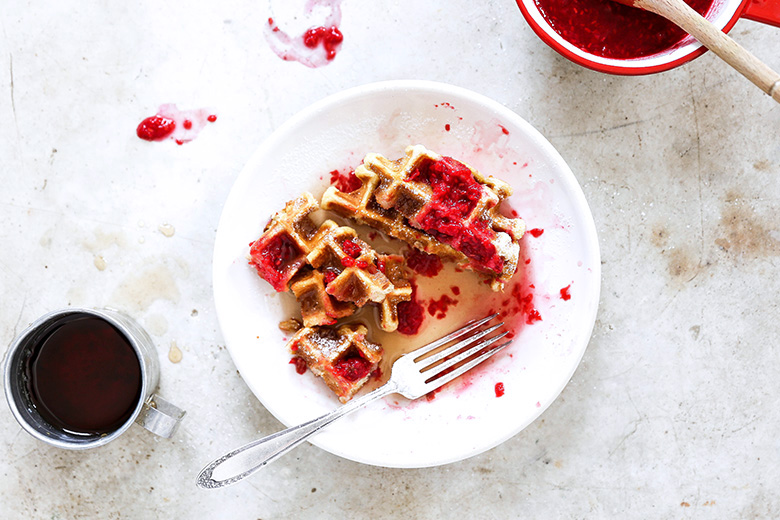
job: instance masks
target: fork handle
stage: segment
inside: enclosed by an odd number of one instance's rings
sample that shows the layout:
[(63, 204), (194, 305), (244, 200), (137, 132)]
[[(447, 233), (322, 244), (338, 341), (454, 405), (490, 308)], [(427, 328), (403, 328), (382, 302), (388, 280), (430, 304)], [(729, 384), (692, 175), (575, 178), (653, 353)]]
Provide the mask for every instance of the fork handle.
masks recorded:
[[(242, 480), (283, 455), (323, 428), (337, 419), (350, 413), (373, 401), (397, 391), (397, 386), (392, 380), (361, 398), (352, 400), (329, 413), (320, 417), (249, 443), (215, 460), (203, 469), (197, 477), (197, 485), (202, 488), (213, 489), (223, 487)], [(216, 471), (218, 478), (213, 478)]]

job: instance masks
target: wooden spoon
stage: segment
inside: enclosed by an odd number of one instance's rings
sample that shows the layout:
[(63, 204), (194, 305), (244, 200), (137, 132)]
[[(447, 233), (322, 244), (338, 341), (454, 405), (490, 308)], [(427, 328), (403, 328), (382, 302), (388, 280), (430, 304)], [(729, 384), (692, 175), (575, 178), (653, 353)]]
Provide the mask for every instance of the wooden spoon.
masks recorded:
[(693, 9), (682, 0), (611, 0), (625, 5), (646, 10), (664, 17), (684, 30), (730, 65), (776, 101), (780, 103), (780, 75), (741, 46)]

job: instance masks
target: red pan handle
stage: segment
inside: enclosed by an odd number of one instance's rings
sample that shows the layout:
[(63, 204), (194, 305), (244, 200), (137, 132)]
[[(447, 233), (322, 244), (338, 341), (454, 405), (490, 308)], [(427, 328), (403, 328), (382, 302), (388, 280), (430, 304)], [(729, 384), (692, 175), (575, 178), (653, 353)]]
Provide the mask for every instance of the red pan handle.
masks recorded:
[(742, 15), (745, 18), (771, 25), (776, 27), (780, 27), (780, 0), (750, 0), (747, 5)]

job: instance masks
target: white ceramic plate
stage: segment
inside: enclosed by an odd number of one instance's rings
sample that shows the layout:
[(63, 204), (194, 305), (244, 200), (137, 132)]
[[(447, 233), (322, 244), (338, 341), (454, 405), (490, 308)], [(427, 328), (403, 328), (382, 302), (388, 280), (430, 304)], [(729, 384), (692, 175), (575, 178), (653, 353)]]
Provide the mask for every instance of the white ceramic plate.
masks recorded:
[[(244, 380), (269, 411), (288, 427), (326, 413), (340, 404), (323, 382), (309, 373), (300, 376), (289, 362), (285, 336), (277, 325), (296, 311), (289, 295), (278, 294), (247, 265), (248, 244), (259, 236), (271, 215), (305, 190), (319, 197), (329, 183), (331, 170), (355, 168), (371, 150), (396, 159), (408, 144), (423, 144), (432, 150), (460, 159), (481, 171), (511, 183), (515, 192), (508, 202), (532, 228), (545, 230), (539, 237), (525, 234), (522, 290), (534, 292), (533, 304), (543, 319), (520, 329), (509, 347), (467, 376), (448, 385), (431, 400), (409, 401), (393, 395), (333, 424), (310, 440), (319, 447), (354, 461), (388, 467), (426, 467), (460, 460), (492, 448), (525, 428), (549, 406), (572, 376), (589, 341), (596, 315), (600, 286), (600, 259), (594, 223), (577, 180), (555, 149), (522, 118), (498, 103), (467, 90), (443, 84), (420, 81), (392, 81), (353, 88), (316, 103), (289, 120), (262, 144), (235, 182), (223, 210), (215, 242), (213, 282), (217, 312), (226, 344)], [(444, 321), (428, 316), (421, 335), (407, 340), (415, 343), (443, 333), (468, 315), (485, 314), (493, 304), (464, 289), (458, 304)], [(477, 278), (467, 272), (458, 274), (467, 288)], [(560, 289), (570, 287), (570, 300), (561, 299)], [(504, 395), (496, 397), (496, 383), (504, 384)]]

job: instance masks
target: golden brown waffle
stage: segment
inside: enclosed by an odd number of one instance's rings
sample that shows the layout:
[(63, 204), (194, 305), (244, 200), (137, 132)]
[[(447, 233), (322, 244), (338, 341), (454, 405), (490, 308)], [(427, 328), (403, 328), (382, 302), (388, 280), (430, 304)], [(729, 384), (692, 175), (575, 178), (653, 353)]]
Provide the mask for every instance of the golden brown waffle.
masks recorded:
[(323, 273), (310, 268), (302, 268), (291, 280), (290, 287), (299, 304), (304, 326), (310, 327), (335, 324), (338, 319), (353, 314), (356, 309), (353, 304), (339, 301), (326, 293)]
[(378, 267), (378, 254), (367, 244), (358, 238), (354, 229), (328, 220), (316, 227), (310, 214), (319, 208), (316, 200), (307, 192), (300, 197), (287, 203), (284, 209), (272, 217), (263, 234), (250, 248), (250, 262), (262, 277), (271, 283), (278, 292), (291, 289), (300, 305), (304, 325), (310, 327), (335, 324), (337, 320), (350, 315), (370, 301), (381, 305), (381, 328), (393, 332), (398, 325), (396, 304), (410, 298), (411, 288), (405, 277), (402, 263), (393, 259), (386, 263), (392, 267), (387, 274)]
[(388, 278), (392, 283), (394, 288), (391, 292), (387, 294), (381, 305), (380, 320), (380, 327), (387, 332), (393, 332), (397, 330), (399, 324), (397, 307), (400, 302), (409, 301), (412, 295), (412, 288), (410, 283), (407, 279), (404, 257), (400, 255), (379, 255), (377, 262), (380, 269)]
[[(266, 280), (279, 292), (288, 290), (295, 274), (309, 264), (322, 275), (316, 280), (304, 273), (297, 282), (296, 296), (310, 293), (316, 286), (324, 287), (325, 292), (342, 302), (351, 302), (360, 307), (370, 301), (381, 303), (393, 289), (392, 283), (376, 266), (376, 252), (362, 240), (358, 239), (354, 230), (346, 226), (338, 226), (335, 222), (328, 220), (318, 227), (311, 219), (311, 213), (318, 209), (318, 204), (311, 194), (305, 193), (300, 197), (287, 203), (284, 209), (272, 217), (261, 237), (250, 245), (250, 265), (254, 266), (260, 276)], [(322, 320), (331, 315), (325, 294), (320, 294), (318, 298), (322, 308), (310, 314), (311, 319)], [(333, 316), (342, 317), (345, 311), (343, 306), (333, 312)], [(309, 297), (307, 301), (315, 301)]]
[(363, 182), (360, 188), (350, 193), (345, 193), (332, 186), (323, 194), (322, 207), (362, 222), (428, 253), (451, 259), (470, 269), (480, 272), (490, 280), (493, 290), (500, 291), (516, 271), (519, 254), (519, 240), (526, 230), (522, 219), (505, 217), (498, 212), (499, 203), (511, 195), (512, 189), (507, 183), (491, 177), (485, 178), (479, 172), (453, 159), (441, 156), (420, 145), (407, 147), (404, 156), (395, 162), (375, 153), (369, 153), (354, 174)]
[(261, 237), (250, 245), (250, 264), (255, 268), (260, 276), (267, 281), (279, 292), (287, 291), (290, 280), (300, 268), (307, 264), (306, 256), (310, 251), (318, 229), (310, 217), (311, 213), (319, 209), (318, 203), (310, 193), (304, 193), (299, 197), (287, 203), (283, 210), (273, 215), (265, 228)]
[(363, 324), (353, 323), (336, 328), (320, 327), (305, 327), (296, 333), (288, 344), (291, 353), (304, 359), (309, 369), (316, 375), (321, 377), (342, 403), (347, 402), (368, 380), (376, 369), (382, 356), (382, 348), (366, 339), (367, 329)]
[(308, 263), (325, 274), (326, 292), (341, 301), (351, 302), (360, 307), (371, 301), (382, 302), (387, 294), (393, 290), (393, 284), (376, 266), (377, 253), (367, 244), (358, 238), (354, 229), (344, 226), (338, 226), (334, 221), (324, 221), (317, 234), (319, 239), (307, 257)]

